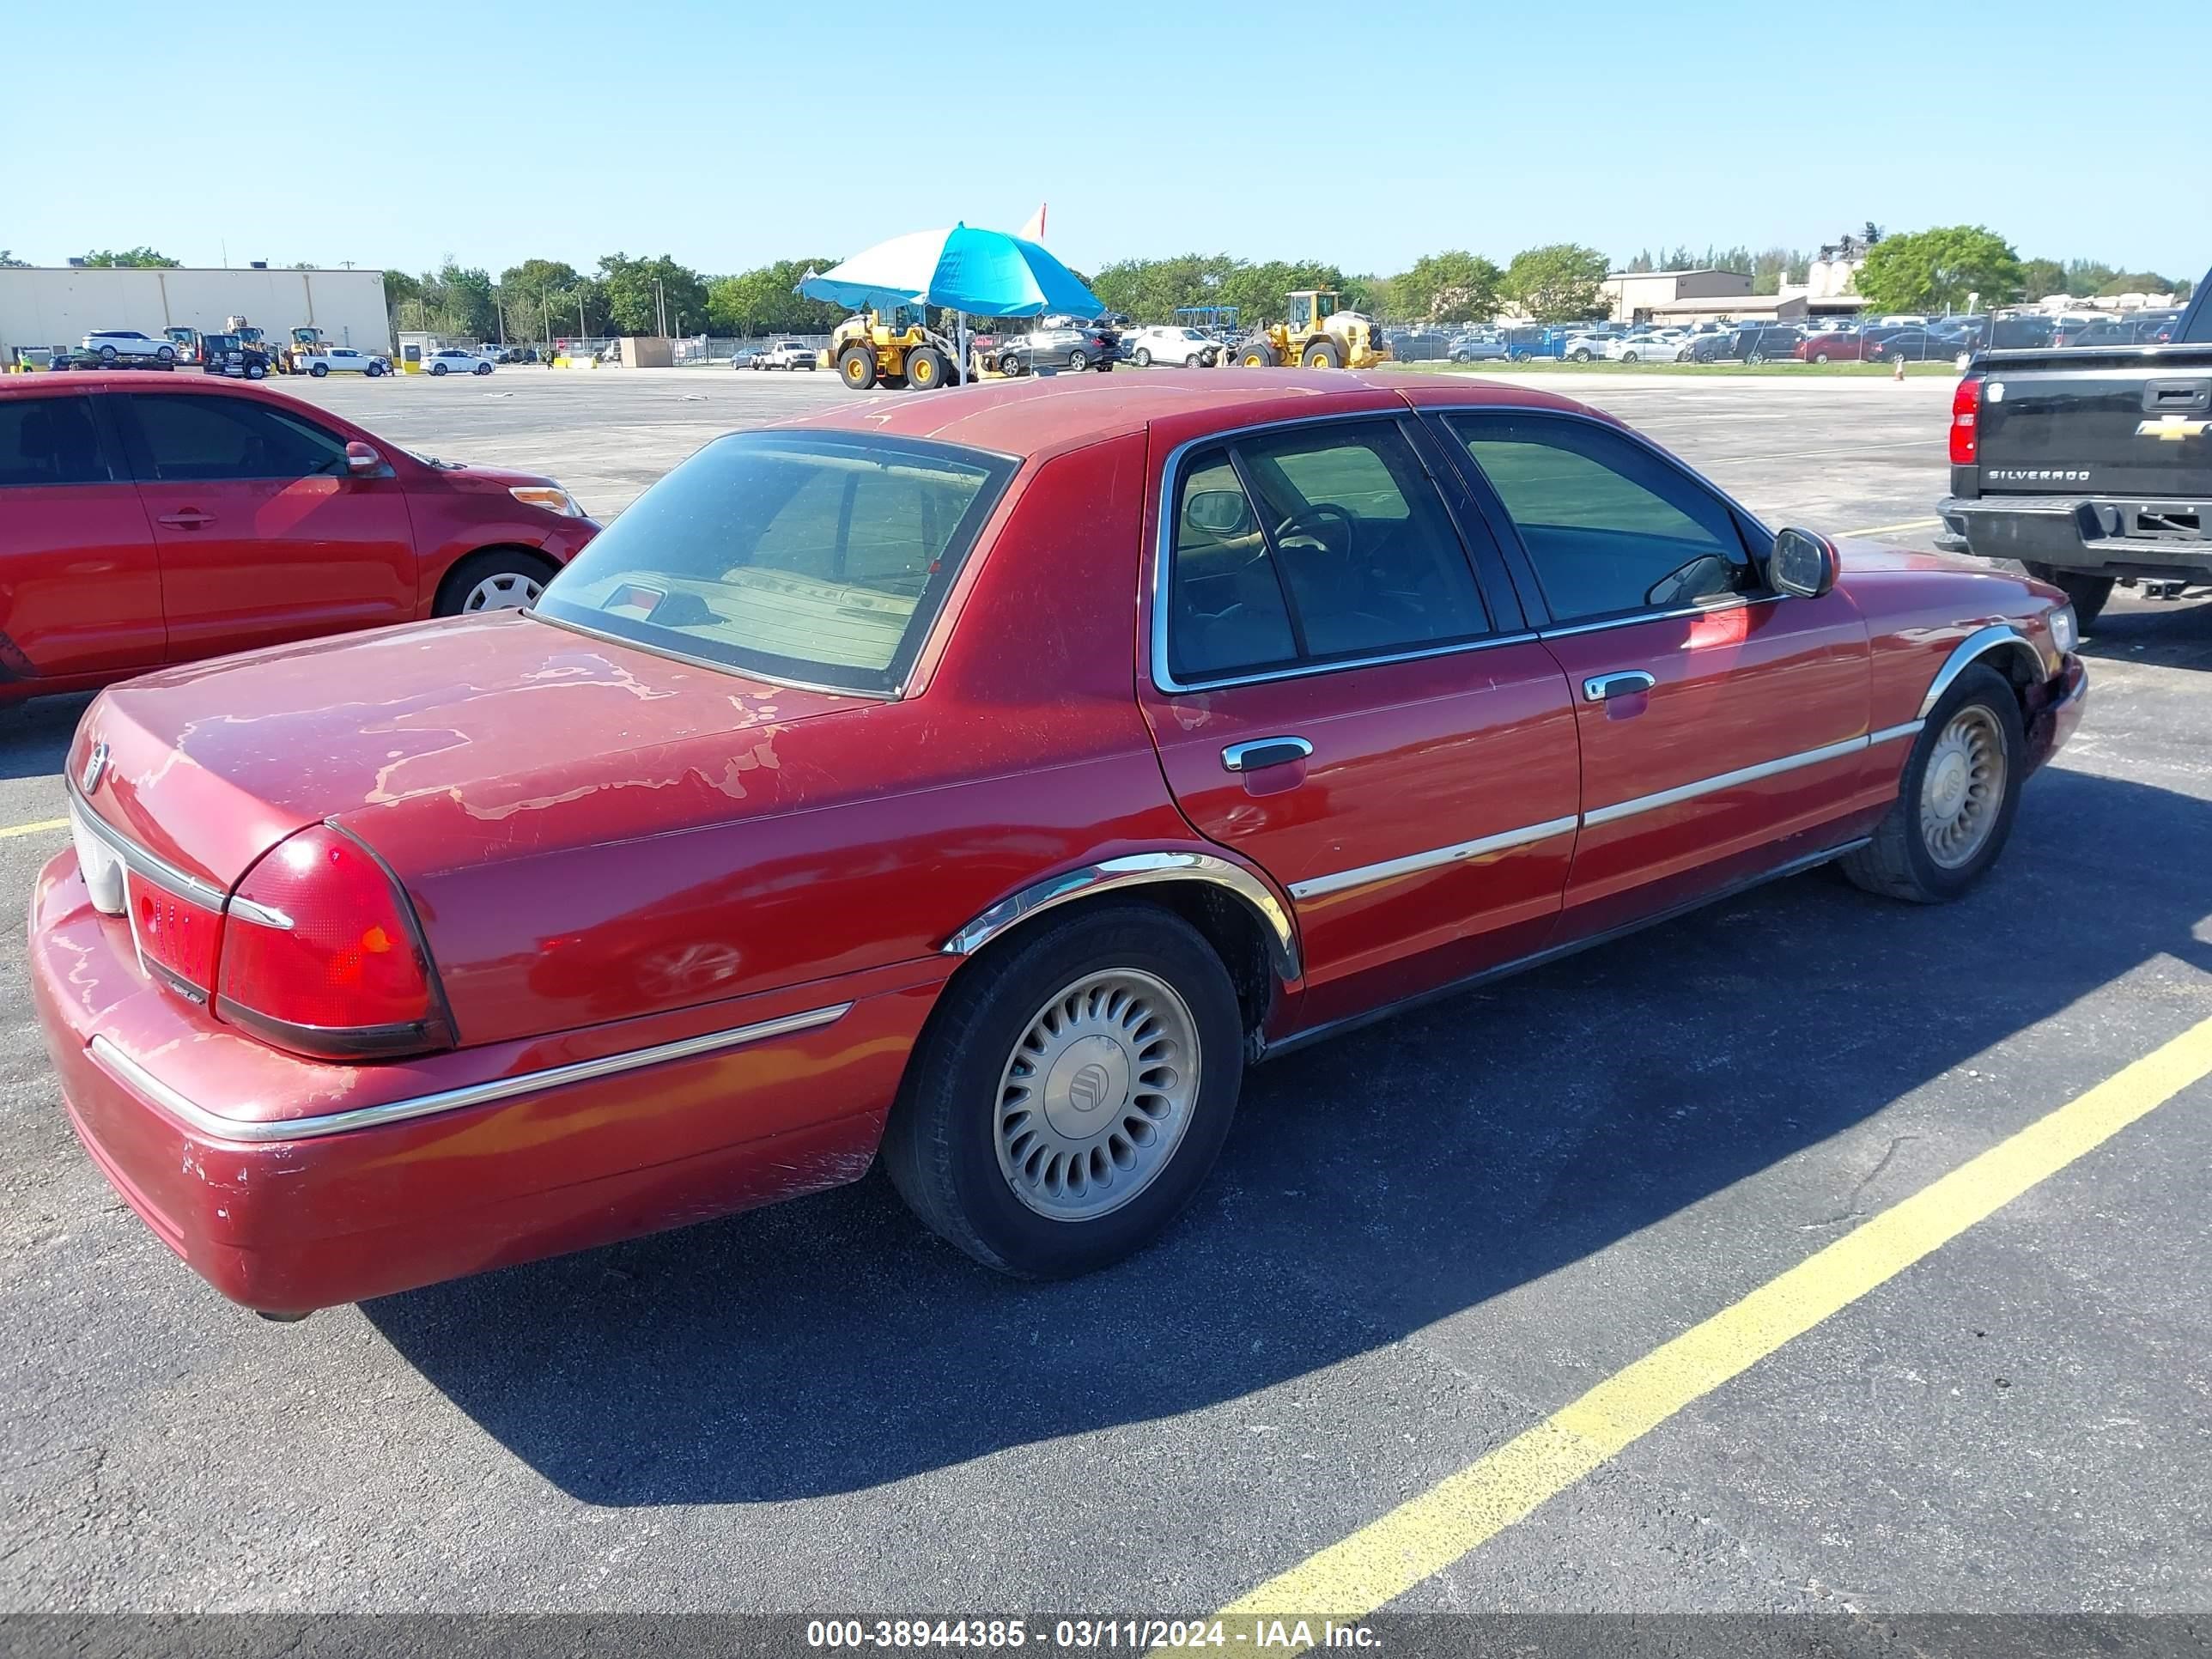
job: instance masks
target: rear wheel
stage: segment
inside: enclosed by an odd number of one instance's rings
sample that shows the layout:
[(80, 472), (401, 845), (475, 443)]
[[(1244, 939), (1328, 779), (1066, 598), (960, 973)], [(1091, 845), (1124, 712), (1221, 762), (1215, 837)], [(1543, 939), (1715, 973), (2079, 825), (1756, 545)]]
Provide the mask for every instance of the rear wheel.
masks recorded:
[(1243, 1027), (1233, 985), (1210, 945), (1180, 917), (1148, 905), (1108, 905), (1046, 925), (963, 973), (945, 994), (911, 1060), (883, 1143), (886, 1167), (896, 1187), (927, 1225), (986, 1265), (1021, 1278), (1062, 1278), (1106, 1266), (1152, 1243), (1189, 1202), (1212, 1167), (1233, 1116), (1243, 1066)]
[(117, 349), (112, 345), (103, 345), (98, 349), (98, 354), (103, 362), (112, 364), (118, 361), (118, 354)]
[(1991, 667), (1976, 665), (1961, 674), (1926, 719), (1903, 772), (1899, 798), (1868, 844), (1840, 860), (1846, 877), (1865, 890), (1918, 902), (1941, 902), (1960, 896), (1997, 860), (2015, 815), (2027, 755), (2021, 710), (2009, 681)]
[(854, 345), (846, 348), (839, 356), (838, 367), (841, 377), (849, 388), (856, 390), (872, 389), (878, 382), (877, 363), (873, 352), (864, 346)]
[(1149, 368), (1152, 362), (1152, 354), (1148, 348), (1140, 347), (1135, 351), (1133, 361), (1138, 368)]
[(2115, 584), (2112, 578), (2058, 568), (2030, 562), (2024, 567), (2031, 575), (2060, 588), (2074, 608), (2079, 625), (2085, 629), (2099, 617), (2106, 604)]
[(1309, 343), (1302, 356), (1302, 366), (1308, 368), (1334, 369), (1343, 368), (1343, 352), (1334, 340), (1322, 339)]
[(535, 604), (553, 572), (546, 562), (535, 554), (519, 549), (489, 549), (471, 555), (456, 563), (441, 584), (434, 608), (434, 616), (447, 617), (522, 607)]
[(176, 356), (173, 347), (162, 346), (156, 350), (156, 359), (164, 363), (173, 363)]
[(319, 362), (312, 366), (309, 372), (312, 378), (325, 378), (329, 373), (328, 365)]
[(1089, 365), (1089, 358), (1079, 347), (1068, 351), (1066, 364), (1068, 370), (1073, 373), (1082, 373)]
[(447, 365), (442, 362), (434, 362), (429, 368), (433, 376), (441, 377), (447, 375), (449, 372)]

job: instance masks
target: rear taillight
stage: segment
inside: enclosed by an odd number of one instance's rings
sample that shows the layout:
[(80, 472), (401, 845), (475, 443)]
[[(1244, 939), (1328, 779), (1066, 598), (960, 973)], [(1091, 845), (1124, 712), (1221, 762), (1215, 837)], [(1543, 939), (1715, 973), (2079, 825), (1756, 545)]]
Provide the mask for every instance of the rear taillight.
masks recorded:
[(195, 1001), (204, 1001), (215, 981), (222, 918), (219, 912), (134, 875), (128, 881), (128, 902), (131, 924), (143, 961)]
[(216, 1013), (281, 1047), (323, 1057), (360, 1058), (414, 1053), (451, 1045), (452, 1036), (414, 918), (387, 871), (359, 842), (328, 826), (315, 826), (287, 839), (251, 870), (231, 898), (222, 945)]
[(1949, 434), (1949, 461), (1952, 465), (1974, 465), (1978, 460), (1978, 417), (1981, 402), (1982, 380), (1977, 376), (1962, 379), (1954, 392)]

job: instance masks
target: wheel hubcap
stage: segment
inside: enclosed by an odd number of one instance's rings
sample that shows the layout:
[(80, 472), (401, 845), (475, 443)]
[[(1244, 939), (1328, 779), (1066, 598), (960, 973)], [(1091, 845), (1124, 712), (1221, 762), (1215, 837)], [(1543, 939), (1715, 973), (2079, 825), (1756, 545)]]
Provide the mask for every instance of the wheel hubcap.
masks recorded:
[(1001, 1074), (994, 1136), (1000, 1168), (1012, 1191), (1028, 1208), (1053, 1220), (1081, 1222), (1109, 1213), (1136, 1198), (1166, 1169), (1188, 1126), (1198, 1090), (1200, 1056), (1194, 1019), (1178, 994), (1155, 976), (1133, 969), (1114, 969), (1085, 976), (1064, 988), (1034, 1015)]
[(1930, 754), (1923, 775), (1919, 812), (1923, 843), (1931, 858), (1942, 867), (1954, 869), (1970, 861), (1987, 842), (2002, 802), (2006, 783), (2006, 757), (2002, 732), (1990, 710), (1975, 705), (1960, 711), (1942, 730)]
[(464, 614), (507, 608), (523, 608), (535, 604), (542, 594), (542, 585), (530, 577), (516, 573), (505, 573), (483, 579), (471, 592), (463, 607)]

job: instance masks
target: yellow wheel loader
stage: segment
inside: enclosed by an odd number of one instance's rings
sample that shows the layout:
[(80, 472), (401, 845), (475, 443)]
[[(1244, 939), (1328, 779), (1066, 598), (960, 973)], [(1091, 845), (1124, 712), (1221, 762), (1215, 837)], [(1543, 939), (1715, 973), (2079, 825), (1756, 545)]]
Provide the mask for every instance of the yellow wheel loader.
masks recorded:
[(1286, 321), (1266, 326), (1238, 346), (1226, 360), (1245, 368), (1295, 365), (1312, 368), (1365, 368), (1390, 359), (1391, 354), (1375, 323), (1363, 314), (1343, 308), (1341, 295), (1334, 291), (1302, 290), (1286, 295)]
[(957, 349), (949, 338), (925, 327), (920, 314), (911, 307), (896, 307), (888, 318), (872, 310), (848, 319), (833, 331), (829, 352), (844, 383), (852, 390), (866, 391), (878, 386), (934, 389), (952, 382)]

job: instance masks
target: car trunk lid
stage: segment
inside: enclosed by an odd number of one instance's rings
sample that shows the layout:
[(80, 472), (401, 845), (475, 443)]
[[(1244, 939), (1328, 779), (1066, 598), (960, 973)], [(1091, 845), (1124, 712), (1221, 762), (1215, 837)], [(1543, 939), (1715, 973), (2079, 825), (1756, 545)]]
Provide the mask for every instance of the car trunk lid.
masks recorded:
[(88, 708), (73, 742), (66, 774), (73, 793), (115, 836), (188, 877), (228, 892), (264, 853), (301, 828), (429, 790), (465, 804), (477, 795), (503, 798), (519, 778), (587, 786), (592, 768), (629, 750), (772, 722), (778, 726), (866, 705), (867, 699), (791, 688), (674, 660), (508, 611), (289, 646), (157, 673), (107, 690)]
[(2212, 489), (2212, 448), (2208, 448), (2208, 417), (2212, 417), (2212, 351), (2171, 348), (2151, 350), (2119, 349), (1997, 354), (1988, 356), (1978, 417), (1978, 487), (1985, 495), (2136, 496), (2202, 495)]

